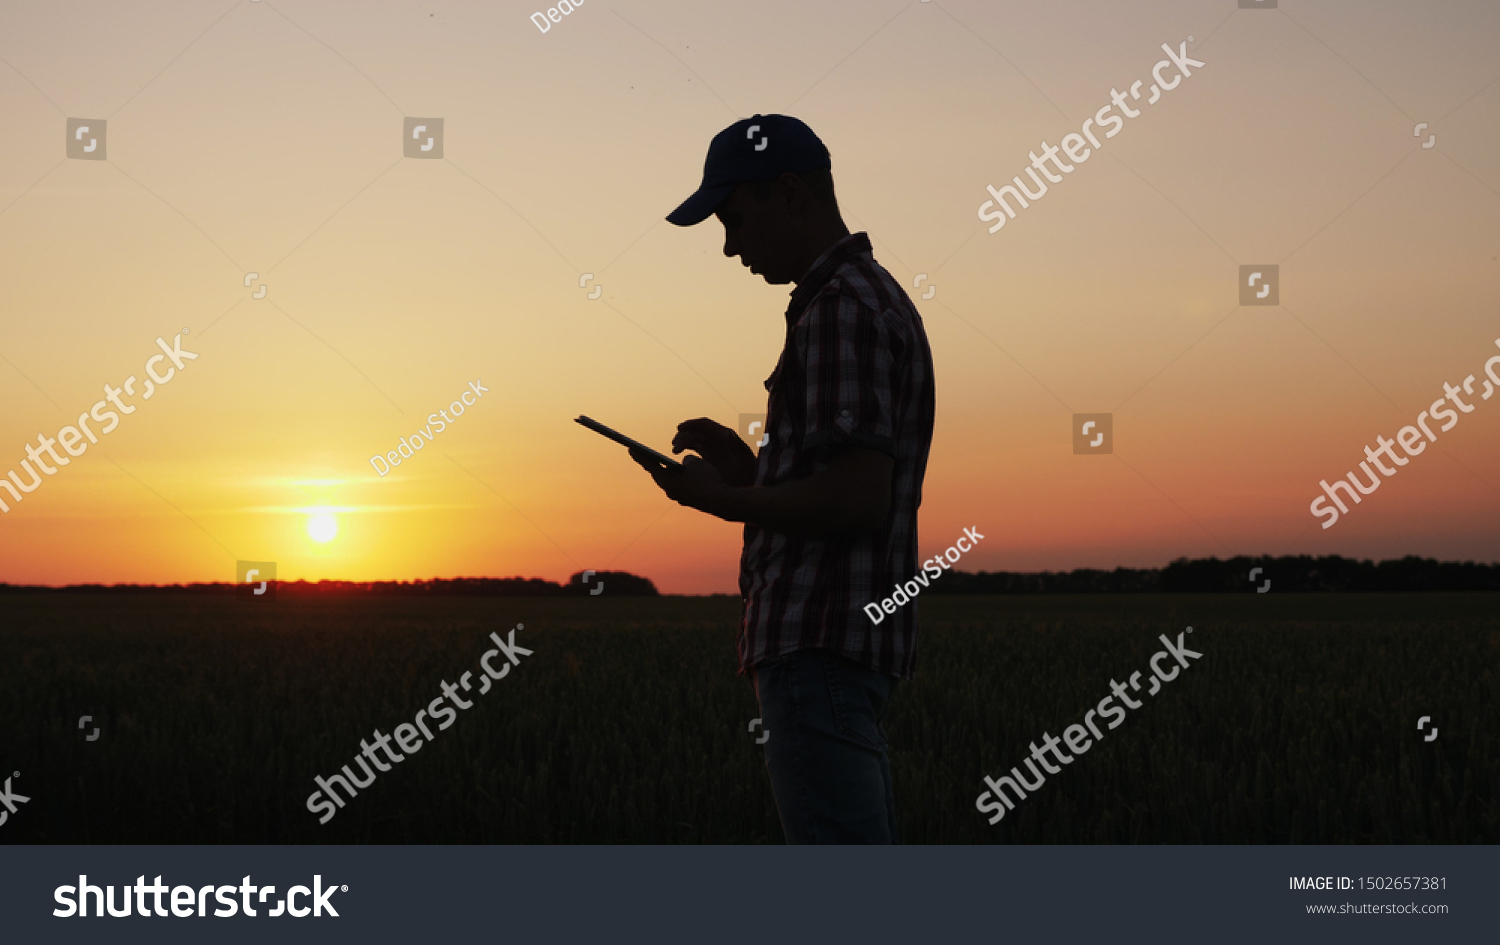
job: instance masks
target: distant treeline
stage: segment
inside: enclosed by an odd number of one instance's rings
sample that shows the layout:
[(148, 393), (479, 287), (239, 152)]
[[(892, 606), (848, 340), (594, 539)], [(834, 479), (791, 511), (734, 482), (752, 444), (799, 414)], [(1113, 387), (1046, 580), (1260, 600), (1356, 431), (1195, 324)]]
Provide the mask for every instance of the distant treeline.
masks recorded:
[[(300, 597), (338, 596), (401, 597), (453, 596), (536, 597), (587, 596), (602, 585), (601, 596), (660, 596), (650, 579), (623, 572), (599, 571), (592, 574), (587, 585), (582, 582), (583, 572), (574, 573), (566, 584), (535, 578), (465, 578), (422, 580), (407, 582), (376, 582), (318, 581), (274, 582), (277, 596)], [(55, 587), (0, 584), (0, 593), (45, 592), (102, 593), (177, 593), (231, 595), (245, 590), (245, 586), (226, 583), (195, 583), (183, 585), (114, 585), (86, 584)]]
[[(947, 571), (922, 591), (927, 594), (1118, 593), (1243, 593), (1270, 583), (1269, 592), (1337, 592), (1500, 591), (1500, 564), (1445, 562), (1413, 556), (1379, 562), (1331, 556), (1237, 557), (1224, 560), (1180, 558), (1159, 569), (1078, 570), (1040, 573)], [(1250, 571), (1260, 568), (1252, 581)]]
[[(922, 591), (927, 594), (1246, 593), (1271, 581), (1271, 592), (1359, 592), (1500, 591), (1500, 564), (1445, 562), (1413, 556), (1379, 562), (1331, 556), (1241, 557), (1226, 559), (1177, 559), (1164, 568), (1025, 573), (946, 571)], [(625, 572), (603, 571), (594, 573), (586, 585), (579, 571), (562, 584), (538, 578), (465, 578), (402, 582), (276, 582), (276, 595), (298, 597), (339, 596), (404, 597), (445, 596), (546, 597), (587, 596), (602, 584), (601, 596), (661, 596), (651, 580)], [(0, 593), (54, 592), (231, 594), (245, 587), (226, 583), (174, 585), (112, 585), (86, 584), (57, 587), (0, 584)], [(1260, 568), (1252, 582), (1250, 571)]]

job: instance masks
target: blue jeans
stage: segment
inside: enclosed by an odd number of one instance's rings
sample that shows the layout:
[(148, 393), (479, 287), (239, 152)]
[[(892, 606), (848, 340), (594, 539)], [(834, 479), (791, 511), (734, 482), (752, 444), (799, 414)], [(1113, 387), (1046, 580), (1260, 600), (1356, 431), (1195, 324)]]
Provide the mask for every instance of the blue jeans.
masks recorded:
[(828, 651), (809, 648), (756, 664), (752, 677), (766, 733), (765, 760), (787, 843), (896, 843), (896, 827), (888, 744), (880, 722), (897, 681)]

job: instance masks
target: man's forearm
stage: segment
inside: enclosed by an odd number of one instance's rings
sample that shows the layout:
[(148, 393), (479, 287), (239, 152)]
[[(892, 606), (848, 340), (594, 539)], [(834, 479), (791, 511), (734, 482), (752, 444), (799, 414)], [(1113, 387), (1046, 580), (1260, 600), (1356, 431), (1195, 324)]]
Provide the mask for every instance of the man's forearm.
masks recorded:
[(842, 466), (832, 466), (804, 479), (773, 486), (723, 487), (720, 499), (709, 512), (729, 521), (744, 522), (777, 532), (818, 537), (830, 537), (874, 531), (882, 527), (889, 512), (889, 472), (879, 478), (878, 488), (859, 488)]
[(821, 491), (806, 480), (774, 486), (724, 487), (722, 503), (712, 512), (728, 521), (748, 523), (776, 532), (822, 537), (830, 537), (859, 529), (843, 509), (831, 507), (823, 501)]

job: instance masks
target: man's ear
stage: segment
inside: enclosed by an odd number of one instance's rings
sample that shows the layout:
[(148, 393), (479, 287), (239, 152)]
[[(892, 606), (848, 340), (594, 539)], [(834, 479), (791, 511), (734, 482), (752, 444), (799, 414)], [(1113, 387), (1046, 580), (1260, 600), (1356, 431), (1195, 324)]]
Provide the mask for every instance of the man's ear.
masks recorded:
[(811, 189), (806, 181), (796, 174), (787, 171), (780, 180), (780, 188), (785, 197), (785, 205), (789, 213), (798, 218), (808, 217), (817, 211), (816, 202)]
[(778, 182), (778, 189), (784, 197), (789, 208), (800, 211), (805, 201), (806, 189), (799, 177), (791, 172), (785, 172)]

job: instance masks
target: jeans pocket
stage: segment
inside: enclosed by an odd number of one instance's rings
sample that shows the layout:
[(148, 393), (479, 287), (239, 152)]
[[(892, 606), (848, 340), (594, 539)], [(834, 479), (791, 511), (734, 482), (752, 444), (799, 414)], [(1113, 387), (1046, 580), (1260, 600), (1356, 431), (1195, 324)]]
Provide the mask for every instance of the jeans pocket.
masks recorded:
[(887, 743), (880, 725), (880, 716), (885, 703), (883, 679), (873, 672), (831, 655), (823, 655), (821, 661), (836, 727), (842, 736), (873, 751), (885, 751)]

